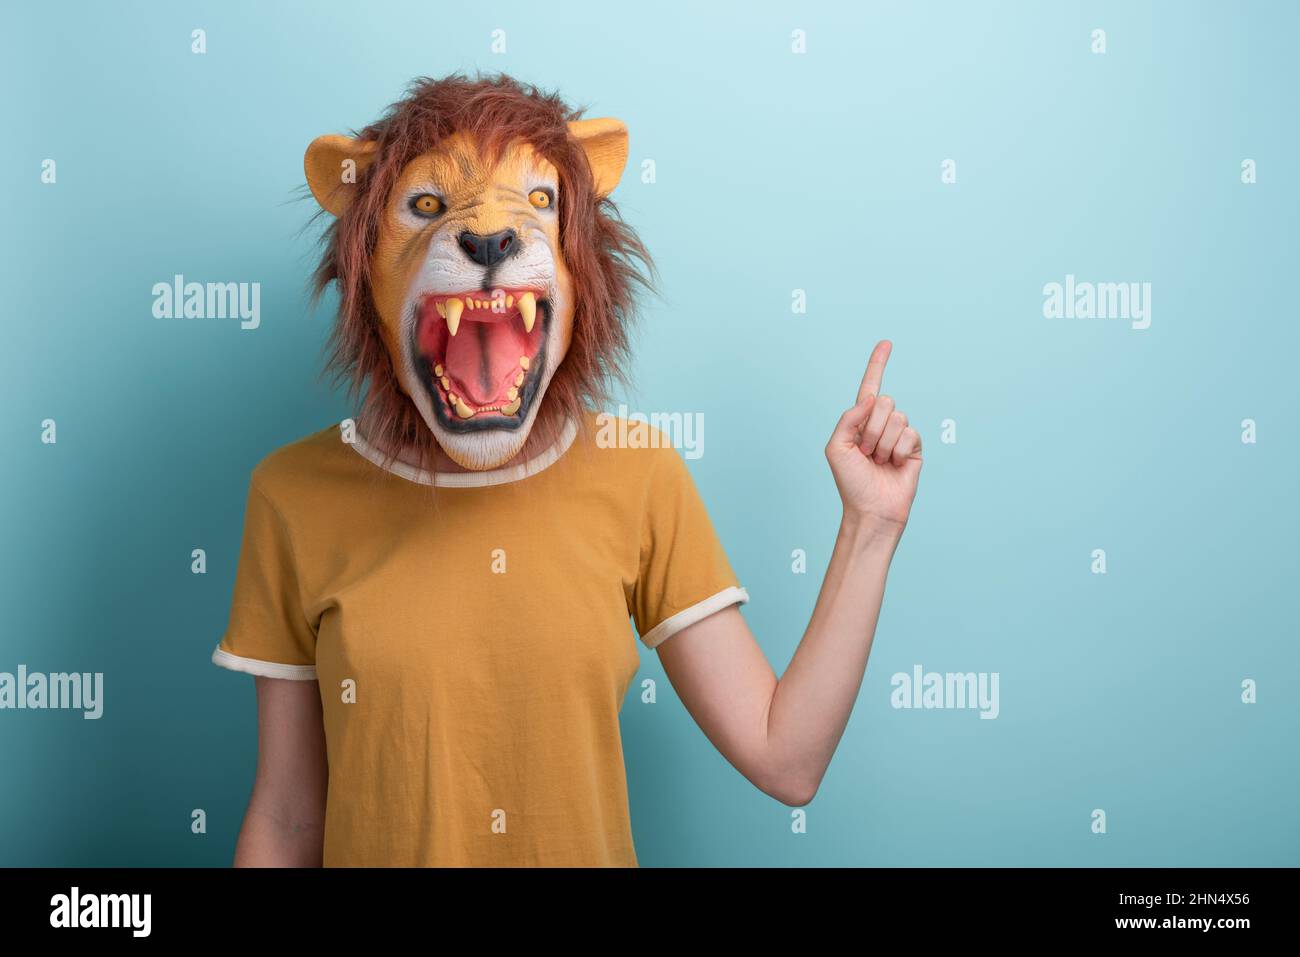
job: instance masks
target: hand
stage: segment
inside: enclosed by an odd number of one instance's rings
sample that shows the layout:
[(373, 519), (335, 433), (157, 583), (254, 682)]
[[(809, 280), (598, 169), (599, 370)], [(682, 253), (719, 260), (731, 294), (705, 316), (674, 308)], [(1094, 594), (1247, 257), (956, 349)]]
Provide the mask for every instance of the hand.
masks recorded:
[(883, 340), (874, 347), (858, 392), (856, 404), (842, 415), (826, 447), (826, 454), (843, 503), (845, 518), (864, 519), (883, 530), (899, 535), (905, 526), (916, 491), (922, 464), (920, 435), (908, 424), (907, 416), (896, 410), (893, 398), (879, 395), (883, 375), (892, 347), (888, 340)]

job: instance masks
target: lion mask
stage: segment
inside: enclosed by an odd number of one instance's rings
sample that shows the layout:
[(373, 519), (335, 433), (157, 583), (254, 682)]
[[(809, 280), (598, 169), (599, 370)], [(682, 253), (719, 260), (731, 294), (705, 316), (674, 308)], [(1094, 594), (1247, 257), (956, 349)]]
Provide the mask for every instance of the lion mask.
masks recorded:
[(521, 453), (535, 425), (547, 434), (603, 395), (604, 383), (625, 358), (634, 284), (647, 284), (636, 263), (649, 264), (644, 249), (607, 198), (622, 174), (628, 151), (627, 130), (617, 119), (582, 119), (558, 99), (506, 78), (471, 80), (458, 76), (417, 82), (383, 119), (354, 136), (323, 135), (310, 144), (305, 159), (308, 186), (322, 209), (335, 217), (317, 275), (318, 291), (334, 280), (340, 288), (340, 312), (334, 335), (332, 363), (366, 396), (361, 425), (393, 457), (404, 450), (427, 463), (434, 443), (464, 469), (496, 468)]

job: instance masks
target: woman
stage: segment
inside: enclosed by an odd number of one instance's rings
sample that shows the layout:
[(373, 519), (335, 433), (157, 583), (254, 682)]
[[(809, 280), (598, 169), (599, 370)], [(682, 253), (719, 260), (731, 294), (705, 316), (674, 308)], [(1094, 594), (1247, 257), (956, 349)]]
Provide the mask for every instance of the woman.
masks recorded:
[(558, 98), (506, 78), (420, 80), (383, 118), (354, 137), (322, 136), (306, 153), (307, 184), (324, 210), (335, 217), (317, 280), (340, 286), (334, 361), (366, 395), (359, 420), (320, 431), (271, 454), (253, 471), (229, 628), (212, 658), (219, 665), (258, 676), (259, 729), (258, 775), (235, 855), (237, 865), (635, 865), (618, 722), (618, 710), (639, 664), (628, 618), (709, 740), (755, 786), (792, 807), (812, 800), (847, 723), (867, 662), (890, 562), (908, 517), (921, 467), (921, 439), (880, 389), (890, 344), (875, 346), (853, 405), (840, 417), (825, 450), (844, 508), (835, 546), (808, 628), (779, 682), (738, 610), (746, 600), (670, 435), (589, 412), (623, 362), (644, 250), (608, 200), (627, 160), (627, 133), (616, 119), (581, 119)]

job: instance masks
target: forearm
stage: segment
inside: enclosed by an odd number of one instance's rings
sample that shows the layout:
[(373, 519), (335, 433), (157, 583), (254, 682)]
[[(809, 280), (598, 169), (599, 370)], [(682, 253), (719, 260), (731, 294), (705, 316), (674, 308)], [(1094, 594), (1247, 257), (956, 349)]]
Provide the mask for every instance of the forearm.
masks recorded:
[(889, 566), (902, 531), (846, 515), (840, 526), (832, 556), (809, 624), (788, 668), (775, 686), (766, 717), (766, 758), (773, 779), (784, 781), (795, 803), (807, 803), (819, 785), (846, 726), (861, 685), (876, 628)]

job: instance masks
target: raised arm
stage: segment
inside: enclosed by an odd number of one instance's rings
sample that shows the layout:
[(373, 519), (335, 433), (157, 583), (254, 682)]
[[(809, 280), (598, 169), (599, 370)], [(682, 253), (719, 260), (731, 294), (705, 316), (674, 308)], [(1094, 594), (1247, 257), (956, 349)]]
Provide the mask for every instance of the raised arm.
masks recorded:
[(328, 770), (319, 687), (317, 682), (256, 677), (259, 723), (258, 761), (253, 791), (238, 839), (234, 863), (236, 867), (314, 867), (322, 864), (325, 805)]
[(825, 451), (843, 503), (843, 514), (831, 559), (811, 618), (785, 674), (778, 680), (736, 606), (717, 612), (682, 630), (657, 647), (665, 671), (687, 710), (724, 757), (762, 791), (791, 806), (807, 804), (814, 796), (846, 726), (864, 674), (881, 605), (889, 565), (908, 518), (922, 465), (920, 437), (888, 396), (878, 395), (892, 344), (884, 340), (874, 348), (854, 405), (841, 416)]

